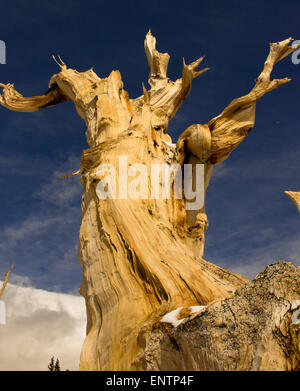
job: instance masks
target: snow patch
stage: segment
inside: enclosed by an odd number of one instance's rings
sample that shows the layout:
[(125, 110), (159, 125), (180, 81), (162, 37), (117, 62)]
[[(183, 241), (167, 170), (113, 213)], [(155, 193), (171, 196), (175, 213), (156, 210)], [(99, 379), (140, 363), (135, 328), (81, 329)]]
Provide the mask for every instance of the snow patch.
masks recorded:
[(176, 144), (171, 143), (165, 140), (160, 140), (168, 146), (172, 148), (176, 148)]
[(195, 313), (200, 312), (204, 309), (205, 309), (205, 306), (192, 306), (188, 308), (192, 309), (191, 310), (191, 313)]
[(300, 300), (296, 300), (294, 301), (293, 301), (291, 306), (291, 310), (294, 310), (298, 308), (299, 306), (300, 308)]
[(179, 320), (178, 321), (177, 316), (184, 307), (178, 307), (178, 308), (164, 315), (162, 319), (159, 321), (165, 323), (169, 323), (173, 325), (173, 327), (176, 327), (183, 322), (184, 318)]
[(205, 306), (198, 306), (182, 307), (182, 306), (164, 315), (160, 321), (160, 322), (165, 323), (170, 323), (175, 328), (181, 324), (186, 318), (178, 319), (178, 316), (181, 310), (184, 308), (190, 309), (190, 314), (188, 315), (196, 313), (201, 312), (205, 309)]

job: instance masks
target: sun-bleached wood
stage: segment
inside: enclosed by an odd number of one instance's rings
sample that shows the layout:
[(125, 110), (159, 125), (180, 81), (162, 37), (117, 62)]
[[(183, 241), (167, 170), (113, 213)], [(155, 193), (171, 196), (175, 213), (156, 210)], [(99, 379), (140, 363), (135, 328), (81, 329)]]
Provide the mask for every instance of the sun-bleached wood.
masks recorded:
[(14, 264), (13, 264), (8, 272), (6, 272), (4, 276), (4, 280), (0, 291), (0, 299), (1, 299), (4, 293), (8, 280), (9, 276), (12, 271), (14, 267)]
[(287, 194), (296, 206), (299, 213), (300, 213), (300, 192), (286, 191), (285, 190), (285, 194)]
[(172, 192), (170, 199), (99, 199), (96, 189), (101, 179), (98, 169), (101, 164), (112, 164), (118, 170), (120, 156), (127, 156), (128, 167), (136, 163), (143, 163), (150, 173), (152, 164), (205, 164), (204, 186), (206, 191), (214, 165), (226, 159), (234, 148), (247, 136), (250, 129), (254, 126), (256, 101), (266, 93), (288, 82), (287, 78), (270, 80), (271, 71), (276, 63), (296, 49), (289, 46), (292, 38), (270, 45), (270, 51), (262, 72), (256, 80), (254, 88), (246, 95), (232, 101), (222, 113), (205, 124), (194, 124), (184, 131), (175, 146), (167, 132), (168, 125), (191, 90), (192, 81), (209, 69), (198, 70), (202, 57), (188, 65), (183, 61), (182, 76), (174, 82), (167, 77), (169, 55), (156, 50), (156, 40), (149, 30), (145, 40), (145, 51), (150, 69), (149, 82), (150, 90), (142, 86), (142, 96), (131, 100), (123, 87), (120, 71), (112, 71), (108, 77), (101, 78), (91, 69), (85, 72), (78, 72), (70, 68), (59, 58), (60, 72), (50, 78), (49, 89), (44, 95), (25, 99), (11, 84), (4, 85), (0, 103), (9, 110), (29, 112), (36, 111), (69, 100), (74, 102), (77, 112), (87, 125), (86, 136), (90, 148), (82, 152), (80, 169), (69, 176), (80, 174), (83, 191), (81, 208), (82, 212), (78, 254), (83, 270), (83, 275), (80, 293), (85, 297), (87, 310), (87, 335), (82, 350), (80, 364), (81, 370), (140, 370), (143, 348), (138, 337), (141, 329), (152, 324), (165, 313), (181, 306), (205, 305), (228, 297), (249, 280), (203, 260), (204, 234), (208, 224), (204, 206), (199, 210), (187, 210), (188, 200), (175, 198)]
[(187, 308), (181, 309), (180, 325), (167, 323), (162, 319), (151, 327), (142, 331), (140, 337), (144, 345), (144, 354), (141, 359), (144, 370), (155, 370), (170, 371), (174, 370), (217, 371), (300, 371), (300, 267), (296, 267), (290, 263), (280, 261), (268, 266), (251, 281), (238, 289), (232, 297), (212, 303), (194, 314)]

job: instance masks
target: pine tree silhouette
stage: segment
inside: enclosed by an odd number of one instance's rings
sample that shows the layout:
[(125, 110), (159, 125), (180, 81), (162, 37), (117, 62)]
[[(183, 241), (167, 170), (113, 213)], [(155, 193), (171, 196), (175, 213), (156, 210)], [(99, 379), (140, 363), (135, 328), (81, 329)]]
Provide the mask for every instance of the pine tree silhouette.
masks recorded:
[(50, 371), (54, 371), (55, 366), (54, 363), (54, 358), (52, 355), (52, 357), (49, 364), (48, 365), (48, 370)]
[(58, 357), (55, 363), (54, 371), (61, 371), (59, 360)]
[(49, 364), (48, 365), (48, 371), (61, 371), (59, 359), (57, 358), (54, 364), (54, 356), (52, 356)]

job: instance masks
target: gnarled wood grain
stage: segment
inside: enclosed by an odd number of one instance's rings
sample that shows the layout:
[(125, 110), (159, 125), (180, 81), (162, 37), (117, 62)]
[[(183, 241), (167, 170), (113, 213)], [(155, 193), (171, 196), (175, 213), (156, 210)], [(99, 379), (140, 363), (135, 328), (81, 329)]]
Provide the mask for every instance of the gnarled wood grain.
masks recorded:
[[(0, 103), (8, 109), (27, 112), (34, 111), (68, 100), (72, 100), (78, 113), (85, 122), (87, 142), (91, 148), (83, 151), (80, 169), (72, 175), (80, 174), (83, 191), (81, 208), (82, 212), (78, 254), (83, 270), (83, 276), (80, 292), (85, 298), (87, 310), (87, 335), (82, 350), (80, 368), (84, 370), (123, 370), (142, 369), (140, 357), (143, 353), (138, 337), (141, 329), (147, 325), (151, 325), (165, 313), (181, 306), (205, 305), (232, 296), (236, 289), (247, 283), (247, 279), (203, 260), (204, 234), (208, 224), (204, 206), (197, 210), (188, 210), (188, 200), (175, 198), (174, 193), (167, 199), (147, 197), (143, 199), (124, 199), (117, 190), (117, 198), (102, 200), (97, 194), (97, 187), (102, 179), (98, 169), (102, 164), (110, 164), (116, 167), (118, 184), (124, 177), (118, 177), (119, 157), (126, 156), (129, 168), (136, 163), (145, 165), (149, 173), (153, 164), (178, 165), (188, 164), (204, 164), (204, 186), (206, 191), (214, 164), (225, 160), (232, 150), (243, 140), (254, 125), (256, 101), (264, 94), (286, 83), (290, 79), (270, 80), (271, 69), (280, 60), (296, 49), (289, 46), (291, 39), (272, 44), (263, 70), (250, 93), (232, 101), (222, 113), (205, 124), (194, 124), (184, 131), (175, 146), (167, 133), (168, 125), (191, 90), (192, 81), (209, 69), (198, 70), (202, 57), (188, 65), (183, 61), (182, 77), (174, 82), (167, 77), (169, 54), (157, 51), (155, 38), (149, 31), (145, 40), (145, 49), (150, 69), (149, 81), (150, 91), (143, 86), (142, 95), (132, 100), (124, 89), (120, 71), (112, 71), (109, 76), (101, 78), (91, 69), (85, 72), (76, 72), (60, 60), (60, 71), (51, 78), (48, 92), (40, 97), (25, 98), (10, 85), (4, 85)], [(148, 195), (151, 186), (147, 183)]]

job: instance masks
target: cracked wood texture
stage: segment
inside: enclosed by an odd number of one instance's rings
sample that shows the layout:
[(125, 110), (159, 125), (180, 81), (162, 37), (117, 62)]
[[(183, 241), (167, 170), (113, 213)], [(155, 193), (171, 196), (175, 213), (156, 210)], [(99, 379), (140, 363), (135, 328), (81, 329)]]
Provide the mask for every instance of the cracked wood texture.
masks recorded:
[(183, 61), (182, 77), (174, 82), (167, 77), (169, 55), (156, 50), (156, 40), (149, 30), (145, 40), (145, 51), (150, 69), (149, 81), (150, 89), (143, 87), (142, 96), (131, 100), (123, 87), (120, 71), (112, 71), (107, 78), (101, 78), (91, 69), (85, 72), (78, 72), (70, 68), (60, 59), (60, 72), (50, 78), (49, 89), (44, 95), (26, 98), (16, 91), (12, 84), (2, 85), (3, 91), (0, 100), (2, 106), (15, 111), (32, 112), (70, 100), (74, 102), (77, 112), (87, 125), (86, 136), (90, 148), (82, 152), (81, 168), (70, 176), (80, 174), (83, 191), (81, 208), (82, 212), (78, 254), (83, 271), (82, 283), (79, 291), (85, 297), (87, 312), (87, 334), (82, 350), (80, 362), (80, 370), (142, 370), (141, 358), (144, 352), (138, 338), (141, 329), (156, 322), (163, 314), (181, 306), (204, 305), (229, 297), (249, 280), (203, 260), (204, 234), (208, 224), (204, 206), (198, 210), (189, 210), (189, 200), (177, 199), (172, 191), (169, 199), (153, 199), (149, 197), (142, 199), (100, 199), (97, 194), (97, 186), (102, 178), (98, 169), (103, 164), (112, 164), (116, 169), (117, 181), (124, 181), (118, 177), (119, 156), (126, 156), (129, 168), (136, 163), (144, 163), (149, 173), (153, 164), (179, 165), (200, 163), (204, 165), (204, 186), (206, 191), (214, 165), (226, 159), (234, 148), (243, 140), (254, 125), (256, 101), (266, 93), (288, 82), (288, 78), (271, 80), (270, 75), (275, 64), (296, 49), (289, 46), (292, 38), (270, 45), (270, 51), (261, 73), (256, 80), (253, 88), (248, 94), (234, 100), (226, 107), (222, 113), (205, 124), (194, 124), (184, 131), (175, 146), (167, 132), (168, 124), (191, 90), (192, 81), (209, 69), (198, 70), (202, 57), (188, 65)]
[(208, 305), (200, 313), (187, 316), (179, 326), (174, 327), (167, 323), (158, 322), (150, 328), (142, 330), (139, 338), (144, 354), (141, 358), (144, 370), (185, 370), (244, 371), (300, 371), (300, 267), (296, 267), (290, 263), (280, 261), (269, 266), (257, 275), (254, 280), (237, 289), (233, 297), (227, 298)]

